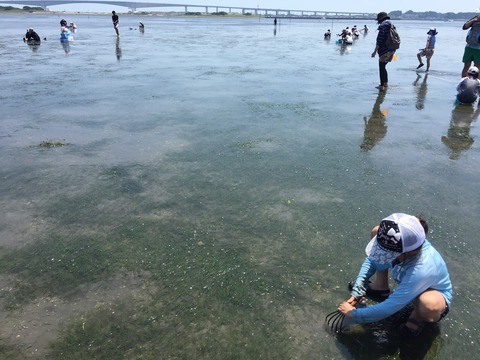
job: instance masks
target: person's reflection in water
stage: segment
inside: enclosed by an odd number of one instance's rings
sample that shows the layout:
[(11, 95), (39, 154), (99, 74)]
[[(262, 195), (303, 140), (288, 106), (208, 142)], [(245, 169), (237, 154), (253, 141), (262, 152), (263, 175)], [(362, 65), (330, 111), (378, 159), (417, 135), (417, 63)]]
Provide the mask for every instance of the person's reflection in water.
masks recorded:
[(275, 25), (274, 28), (273, 33), (275, 37), (277, 33), (277, 28)]
[(351, 51), (352, 45), (344, 44), (342, 43), (339, 50), (341, 55), (345, 55), (347, 54)]
[(423, 109), (427, 91), (427, 82), (428, 74), (425, 74), (425, 75), (422, 82), (421, 83), (418, 87), (418, 83), (421, 78), (421, 75), (417, 73), (417, 79), (415, 80), (413, 84), (417, 89), (417, 98), (416, 107), (419, 111)]
[(376, 101), (373, 107), (372, 112), (369, 118), (364, 117), (365, 128), (364, 133), (364, 138), (363, 143), (359, 146), (363, 151), (367, 151), (371, 150), (374, 146), (384, 138), (387, 132), (386, 119), (387, 113), (388, 115), (388, 110), (381, 110), (381, 105), (385, 99), (386, 91), (379, 91)]
[(447, 133), (447, 136), (442, 136), (441, 141), (451, 150), (450, 159), (455, 160), (459, 159), (461, 152), (469, 149), (474, 142), (473, 138), (470, 135), (470, 129), (471, 123), (477, 119), (480, 114), (480, 106), (475, 111), (473, 107), (474, 106), (460, 105), (455, 107), (452, 111), (450, 126)]
[(66, 56), (67, 55), (70, 53), (70, 46), (69, 42), (61, 42), (61, 44), (64, 50)]
[(440, 333), (440, 328), (437, 323), (429, 324), (418, 337), (405, 339), (397, 331), (398, 325), (406, 321), (409, 315), (408, 309), (404, 309), (390, 317), (376, 323), (358, 325), (354, 325), (344, 332), (337, 334), (338, 343), (345, 347), (353, 359), (377, 359), (384, 358), (413, 359), (436, 359), (441, 348), (442, 340)]
[(28, 45), (32, 52), (37, 52), (40, 46), (40, 44), (36, 44), (36, 43), (31, 44), (29, 43)]
[(120, 38), (117, 37), (116, 44), (116, 57), (118, 61), (121, 59), (122, 55), (122, 50), (120, 46)]

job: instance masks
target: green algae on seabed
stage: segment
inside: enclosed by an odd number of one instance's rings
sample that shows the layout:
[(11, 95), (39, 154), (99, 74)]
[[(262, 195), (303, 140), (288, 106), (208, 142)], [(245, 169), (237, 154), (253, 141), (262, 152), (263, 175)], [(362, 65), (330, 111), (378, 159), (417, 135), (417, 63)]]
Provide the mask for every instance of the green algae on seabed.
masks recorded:
[(14, 346), (5, 344), (4, 340), (0, 339), (0, 358), (2, 359), (15, 360), (25, 359), (25, 357), (21, 350), (17, 348)]
[[(128, 351), (132, 358), (140, 356), (154, 358), (159, 351), (171, 357), (197, 357), (222, 358), (226, 355), (248, 359), (262, 357), (280, 359), (291, 358), (293, 351), (298, 352), (289, 340), (292, 334), (286, 329), (285, 314), (305, 290), (319, 293), (318, 272), (300, 270), (296, 264), (310, 262), (307, 268), (316, 269), (324, 265), (316, 257), (315, 243), (290, 230), (270, 213), (248, 212), (240, 215), (215, 206), (222, 201), (246, 208), (254, 202), (252, 198), (222, 182), (212, 184), (196, 174), (168, 183), (168, 192), (182, 195), (189, 200), (188, 204), (169, 200), (161, 204), (147, 198), (139, 202), (134, 196), (151, 181), (133, 166), (101, 169), (92, 186), (76, 194), (50, 198), (46, 202), (37, 204), (37, 208), (52, 225), (51, 230), (22, 248), (5, 251), (0, 261), (0, 271), (15, 277), (12, 291), (2, 294), (8, 310), (17, 310), (39, 298), (58, 298), (67, 302), (88, 286), (109, 279), (116, 274), (135, 273), (147, 274), (153, 290), (141, 296), (110, 302), (92, 310), (75, 319), (65, 320), (65, 328), (53, 342), (51, 358), (60, 358), (66, 354), (74, 358), (89, 358), (92, 353), (103, 359)], [(117, 206), (98, 213), (99, 205), (112, 200), (129, 207), (129, 213), (124, 215), (124, 208)], [(168, 213), (182, 212), (185, 217), (151, 216), (162, 210)], [(282, 234), (273, 239), (260, 235), (280, 230)], [(318, 228), (306, 224), (304, 231), (315, 233)], [(332, 278), (325, 276), (321, 284), (328, 288)], [(203, 211), (197, 206), (201, 204), (212, 208), (213, 213)], [(241, 224), (245, 221), (250, 224), (248, 237)], [(132, 180), (139, 182), (129, 193)], [(276, 251), (281, 246), (289, 251)], [(186, 187), (196, 190), (186, 193)], [(227, 236), (224, 227), (231, 230)]]
[[(290, 357), (291, 349), (283, 328), (283, 323), (275, 307), (269, 305), (267, 296), (261, 297), (258, 290), (265, 291), (268, 285), (258, 279), (260, 274), (255, 274), (236, 251), (231, 253), (206, 245), (192, 244), (190, 261), (177, 263), (186, 249), (181, 246), (167, 255), (172, 261), (163, 259), (158, 262), (164, 269), (163, 274), (156, 274), (158, 291), (154, 292), (149, 300), (126, 299), (121, 302), (104, 306), (69, 324), (61, 337), (52, 344), (52, 358), (72, 357), (85, 359), (91, 356), (98, 358), (156, 358), (161, 354), (162, 358), (243, 358), (247, 359), (258, 358), (260, 354), (267, 358), (285, 359)], [(201, 252), (210, 254), (203, 259), (193, 250), (197, 246)]]
[(66, 143), (65, 140), (46, 140), (44, 141), (43, 141), (39, 144), (38, 145), (39, 148), (49, 148), (62, 147), (70, 145), (71, 144)]
[(240, 354), (243, 359), (256, 358), (261, 354), (273, 359), (290, 358), (290, 347), (284, 327), (281, 308), (288, 300), (273, 274), (261, 273), (247, 260), (245, 251), (211, 241), (207, 234), (174, 228), (170, 237), (151, 239), (160, 227), (168, 227), (168, 224), (148, 223), (137, 223), (118, 230), (113, 245), (107, 237), (66, 241), (58, 238), (14, 252), (2, 260), (2, 270), (17, 273), (24, 285), (20, 290), (17, 285), (13, 298), (24, 303), (35, 297), (45, 296), (70, 297), (79, 285), (105, 278), (114, 271), (125, 272), (148, 272), (157, 289), (146, 299), (122, 299), (97, 308), (79, 318), (66, 322), (66, 328), (52, 344), (51, 358), (132, 358), (140, 357), (153, 358), (161, 352), (165, 357), (214, 358), (234, 357)]

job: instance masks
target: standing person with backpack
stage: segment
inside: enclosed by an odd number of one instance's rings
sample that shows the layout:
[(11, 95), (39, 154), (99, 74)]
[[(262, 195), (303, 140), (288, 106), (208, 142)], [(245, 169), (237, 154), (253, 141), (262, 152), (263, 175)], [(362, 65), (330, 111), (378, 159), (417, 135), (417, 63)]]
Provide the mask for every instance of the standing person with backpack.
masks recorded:
[(398, 48), (398, 46), (391, 46), (391, 40), (390, 29), (395, 27), (389, 22), (390, 18), (386, 12), (381, 12), (377, 14), (377, 22), (379, 25), (378, 29), (378, 33), (376, 41), (376, 46), (371, 56), (374, 57), (378, 52), (379, 60), (379, 66), (380, 84), (376, 87), (380, 90), (385, 90), (388, 86), (388, 74), (386, 69), (386, 65), (391, 61), (395, 53), (395, 47)]

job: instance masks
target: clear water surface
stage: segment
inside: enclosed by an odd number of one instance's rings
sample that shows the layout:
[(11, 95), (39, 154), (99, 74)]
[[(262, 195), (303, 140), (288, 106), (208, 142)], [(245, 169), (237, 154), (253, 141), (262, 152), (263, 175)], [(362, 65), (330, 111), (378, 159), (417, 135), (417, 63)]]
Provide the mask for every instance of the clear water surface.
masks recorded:
[[(390, 89), (379, 94), (377, 60), (370, 57), (375, 41), (375, 23), (367, 22), (371, 32), (346, 49), (322, 38), (328, 27), (336, 34), (352, 22), (282, 20), (275, 30), (270, 19), (246, 18), (194, 18), (119, 16), (121, 37), (117, 40), (109, 16), (63, 15), (79, 27), (67, 53), (59, 41), (59, 15), (1, 15), (0, 56), (1, 243), (2, 257), (2, 343), (30, 358), (48, 356), (49, 344), (81, 328), (89, 330), (89, 317), (108, 306), (124, 310), (123, 336), (133, 340), (123, 357), (138, 359), (146, 348), (170, 358), (270, 358), (327, 359), (416, 358), (441, 359), (466, 358), (479, 352), (478, 261), (480, 152), (475, 108), (454, 106), (455, 87), (460, 78), (465, 34), (460, 23), (396, 22), (403, 42), (396, 61), (388, 65)], [(358, 272), (371, 228), (392, 211), (424, 215), (430, 226), (429, 238), (447, 261), (455, 290), (453, 306), (438, 335), (421, 344), (403, 342), (389, 326), (355, 327), (345, 334), (333, 335), (324, 327), (323, 318), (348, 296), (346, 285)], [(185, 347), (167, 335), (155, 351), (156, 339), (137, 338), (138, 331), (127, 328), (142, 315), (141, 309), (149, 309), (149, 327), (165, 325), (172, 334), (185, 337)], [(437, 47), (429, 74), (415, 71), (417, 50), (424, 46), (430, 26), (438, 28)], [(115, 353), (104, 342), (84, 341), (74, 351), (98, 351), (97, 359)], [(33, 27), (46, 41), (35, 51), (21, 41), (27, 27)], [(103, 325), (118, 324), (112, 312)], [(145, 23), (145, 33), (138, 32), (138, 21)], [(26, 299), (19, 298), (24, 285)], [(130, 309), (131, 304), (150, 304)]]

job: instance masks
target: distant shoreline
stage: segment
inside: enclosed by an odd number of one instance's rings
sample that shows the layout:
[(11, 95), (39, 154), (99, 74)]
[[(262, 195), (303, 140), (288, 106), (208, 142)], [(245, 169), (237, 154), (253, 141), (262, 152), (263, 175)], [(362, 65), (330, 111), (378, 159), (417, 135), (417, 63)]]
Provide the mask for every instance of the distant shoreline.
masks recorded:
[[(256, 15), (251, 13), (241, 14), (243, 13), (211, 13), (191, 12), (187, 13), (183, 12), (163, 12), (157, 11), (153, 12), (145, 11), (140, 11), (134, 12), (127, 10), (124, 12), (116, 11), (120, 16), (145, 17), (171, 17), (194, 18), (235, 18), (256, 19), (260, 18), (271, 19), (275, 18), (287, 20), (370, 20), (374, 21), (376, 19), (370, 18), (333, 17), (307, 16), (287, 16), (267, 14)], [(0, 9), (0, 16), (4, 14), (56, 15), (77, 15), (102, 16), (111, 15), (110, 11), (101, 12), (77, 11), (50, 11), (52, 10), (43, 11), (38, 9), (32, 10), (26, 10), (18, 8), (12, 9)], [(416, 21), (465, 21), (472, 17), (468, 15), (463, 18), (445, 18), (441, 19), (433, 17), (421, 18), (414, 18), (410, 17), (406, 18), (391, 15), (392, 20), (399, 21), (407, 21), (411, 20)]]
[[(208, 14), (187, 14), (183, 12), (134, 12), (127, 12), (123, 13), (118, 11), (116, 11), (117, 14), (123, 16), (129, 16), (158, 17), (204, 17), (225, 18), (229, 17), (244, 18), (251, 18), (258, 19), (258, 16), (252, 15), (245, 15), (238, 13), (233, 13), (225, 15), (218, 15), (210, 13)], [(44, 15), (58, 15), (62, 14), (69, 15), (111, 15), (111, 11), (101, 12), (73, 11), (25, 11), (20, 9), (16, 10), (0, 11), (0, 15), (9, 14)]]

